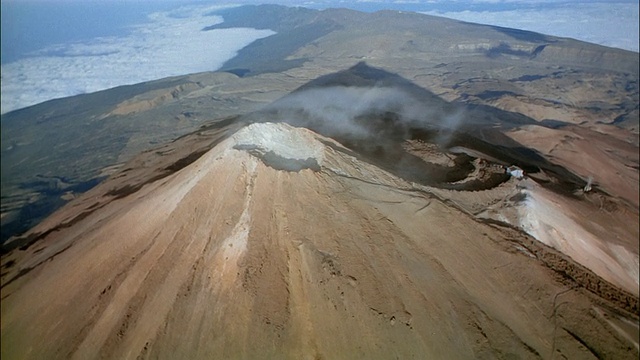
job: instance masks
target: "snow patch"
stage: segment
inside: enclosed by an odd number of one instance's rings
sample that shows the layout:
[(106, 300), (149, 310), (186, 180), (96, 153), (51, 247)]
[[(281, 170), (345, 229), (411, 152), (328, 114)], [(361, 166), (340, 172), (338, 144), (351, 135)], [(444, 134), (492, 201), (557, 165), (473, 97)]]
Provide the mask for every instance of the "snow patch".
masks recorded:
[(237, 261), (240, 255), (246, 250), (247, 242), (250, 230), (250, 224), (251, 220), (250, 211), (250, 206), (252, 201), (254, 184), (256, 173), (257, 164), (255, 160), (249, 159), (249, 163), (247, 166), (247, 173), (248, 177), (246, 187), (246, 194), (243, 206), (243, 211), (230, 236), (223, 241), (221, 249), (224, 260), (223, 265), (230, 261)]
[(260, 159), (267, 165), (279, 170), (294, 171), (299, 171), (303, 169), (311, 169), (315, 171), (319, 171), (324, 159), (324, 145), (318, 141), (313, 133), (306, 129), (293, 127), (289, 125), (280, 123), (254, 123), (237, 132), (233, 137), (234, 143), (233, 149), (246, 151), (252, 155)]
[(629, 251), (623, 247), (600, 240), (597, 236), (589, 232), (564, 213), (561, 206), (533, 191), (525, 191), (527, 195), (526, 199), (518, 207), (520, 227), (536, 239), (562, 252), (593, 271), (600, 276), (609, 281), (622, 286), (629, 290), (637, 289), (640, 277), (638, 269), (639, 261), (638, 256)]

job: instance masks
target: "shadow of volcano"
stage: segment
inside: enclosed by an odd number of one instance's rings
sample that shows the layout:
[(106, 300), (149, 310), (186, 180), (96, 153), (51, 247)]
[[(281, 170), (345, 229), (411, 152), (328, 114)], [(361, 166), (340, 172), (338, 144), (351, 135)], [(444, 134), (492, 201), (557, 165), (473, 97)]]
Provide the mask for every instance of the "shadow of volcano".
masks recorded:
[[(367, 161), (408, 180), (430, 186), (451, 187), (450, 183), (463, 179), (474, 170), (471, 156), (455, 155), (455, 166), (451, 167), (429, 163), (405, 150), (403, 144), (408, 140), (416, 140), (437, 145), (443, 153), (450, 147), (459, 146), (471, 149), (497, 160), (502, 165), (517, 165), (529, 173), (545, 172), (552, 179), (542, 185), (570, 196), (574, 190), (585, 186), (585, 181), (562, 166), (552, 163), (533, 149), (526, 147), (505, 135), (505, 131), (525, 125), (545, 126), (533, 119), (523, 115), (488, 106), (445, 101), (433, 93), (398, 75), (360, 62), (349, 69), (320, 77), (307, 83), (258, 112), (247, 115), (246, 120), (253, 122), (285, 122), (295, 126), (305, 127), (338, 141)], [(494, 184), (507, 180), (509, 176), (505, 176)]]

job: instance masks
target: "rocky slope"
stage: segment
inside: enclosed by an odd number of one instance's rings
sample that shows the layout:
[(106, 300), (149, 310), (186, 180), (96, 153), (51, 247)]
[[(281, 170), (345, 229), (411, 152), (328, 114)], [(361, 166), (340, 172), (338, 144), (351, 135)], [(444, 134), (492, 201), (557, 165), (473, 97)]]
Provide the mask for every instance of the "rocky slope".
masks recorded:
[[(638, 310), (637, 297), (617, 288), (559, 252), (545, 246), (516, 229), (498, 223), (482, 222), (429, 187), (405, 180), (366, 161), (341, 144), (303, 128), (271, 123), (254, 123), (236, 131), (238, 121), (227, 127), (213, 126), (135, 159), (121, 172), (75, 200), (32, 230), (32, 244), (2, 259), (2, 358), (288, 358), (634, 358), (639, 354), (633, 330)], [(519, 186), (514, 178), (500, 185), (512, 191)]]
[(196, 129), (205, 121), (238, 114), (245, 114), (273, 101), (320, 76), (349, 68), (361, 61), (397, 74), (449, 101), (485, 106), (522, 114), (533, 120), (558, 127), (574, 124), (593, 131), (585, 140), (598, 136), (609, 149), (597, 155), (598, 172), (580, 165), (573, 150), (573, 138), (550, 137), (548, 141), (514, 132), (515, 140), (538, 150), (551, 149), (560, 142), (565, 150), (550, 154), (585, 180), (591, 175), (596, 181), (629, 201), (637, 203), (637, 192), (628, 186), (619, 188), (620, 181), (608, 175), (618, 173), (630, 183), (637, 177), (637, 150), (629, 156), (627, 148), (638, 148), (638, 57), (636, 53), (523, 31), (472, 24), (412, 13), (385, 11), (369, 14), (342, 9), (314, 10), (276, 6), (247, 6), (222, 11), (225, 22), (214, 27), (243, 26), (272, 29), (278, 33), (254, 43), (225, 65), (222, 72), (188, 75), (49, 102), (2, 115), (2, 232), (1, 241), (23, 232), (70, 199), (92, 187), (138, 153)]

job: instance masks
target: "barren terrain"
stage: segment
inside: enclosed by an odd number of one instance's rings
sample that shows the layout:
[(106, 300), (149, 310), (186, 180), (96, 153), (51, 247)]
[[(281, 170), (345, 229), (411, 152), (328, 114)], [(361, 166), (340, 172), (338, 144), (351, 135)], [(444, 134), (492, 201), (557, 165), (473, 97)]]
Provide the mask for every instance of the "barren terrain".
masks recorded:
[(271, 28), (276, 34), (249, 45), (217, 72), (186, 75), (43, 103), (2, 116), (1, 354), (3, 359), (89, 358), (290, 358), (294, 359), (451, 358), (638, 359), (639, 213), (638, 54), (524, 31), (465, 23), (413, 13), (383, 12), (368, 14), (343, 9), (315, 10), (274, 6), (248, 6), (223, 10), (224, 22), (210, 28), (237, 27)]
[[(126, 170), (93, 189), (33, 229), (32, 235), (41, 239), (28, 248), (3, 259), (2, 356), (8, 358), (134, 358), (206, 358), (211, 357), (260, 358), (507, 358), (635, 358), (638, 351), (633, 332), (611, 325), (637, 321), (637, 297), (613, 287), (567, 257), (515, 229), (494, 223), (483, 223), (439, 194), (360, 160), (340, 144), (306, 130), (283, 124), (253, 124), (236, 132), (212, 129), (182, 139), (167, 149), (142, 156), (130, 163), (157, 164)], [(133, 190), (142, 173), (184, 165), (178, 152), (197, 149), (204, 143), (213, 148), (175, 172)], [(515, 189), (515, 179), (501, 186)], [(299, 167), (286, 171), (281, 164)]]
[[(473, 24), (419, 14), (385, 11), (369, 14), (343, 9), (314, 10), (267, 5), (228, 9), (220, 13), (226, 21), (213, 27), (247, 27), (271, 29), (277, 33), (243, 49), (218, 72), (192, 74), (52, 101), (2, 115), (2, 241), (27, 230), (74, 196), (92, 187), (138, 153), (195, 130), (205, 122), (223, 117), (249, 113), (278, 99), (313, 79), (351, 67), (361, 61), (397, 74), (448, 101), (494, 108), (522, 114), (535, 121), (551, 125), (577, 124), (614, 140), (620, 139), (638, 149), (638, 55), (632, 52), (524, 31)], [(553, 148), (558, 140), (544, 137), (524, 144), (536, 148)], [(573, 168), (576, 173), (603, 181), (607, 174), (587, 174), (583, 169)], [(625, 153), (627, 145), (620, 143), (610, 148), (609, 155), (616, 157), (619, 145)], [(627, 198), (638, 199), (634, 192), (625, 193)], [(631, 166), (637, 176), (637, 160)]]

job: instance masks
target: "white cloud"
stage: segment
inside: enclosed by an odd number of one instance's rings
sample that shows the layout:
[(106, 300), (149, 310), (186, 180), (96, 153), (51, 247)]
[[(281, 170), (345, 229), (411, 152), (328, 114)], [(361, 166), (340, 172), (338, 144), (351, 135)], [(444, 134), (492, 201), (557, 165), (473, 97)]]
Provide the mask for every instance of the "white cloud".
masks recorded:
[(222, 18), (204, 15), (220, 7), (184, 7), (174, 11), (150, 14), (148, 23), (135, 26), (129, 36), (98, 38), (86, 43), (62, 44), (43, 49), (33, 56), (2, 65), (1, 98), (0, 114), (48, 100), (101, 90), (121, 85), (137, 83), (177, 75), (218, 69), (225, 61), (235, 56), (237, 51), (257, 39), (271, 35), (273, 31), (241, 28), (201, 31), (204, 27), (222, 22)]
[[(220, 17), (204, 15), (220, 7), (185, 7), (169, 12), (161, 12), (150, 15), (148, 22), (132, 28), (131, 34), (126, 36), (98, 38), (86, 43), (61, 44), (43, 49), (29, 57), (1, 66), (1, 113), (24, 107), (48, 100), (171, 76), (217, 69), (240, 49), (256, 39), (270, 35), (272, 31), (241, 28), (215, 30), (204, 32), (200, 29), (223, 21)], [(557, 36), (570, 37), (599, 44), (637, 51), (639, 39), (638, 2), (617, 2), (601, 3), (585, 1), (560, 4), (545, 0), (536, 5), (514, 10), (492, 11), (459, 11), (455, 12), (431, 11), (426, 13), (460, 20), (529, 30)], [(532, 0), (467, 0), (458, 3), (486, 2), (525, 3)], [(414, 0), (396, 0), (400, 2), (411, 2)], [(430, 0), (432, 5), (442, 1)]]
[(469, 22), (479, 23), (527, 30), (555, 36), (568, 37), (607, 46), (620, 48), (638, 52), (639, 48), (639, 4), (635, 3), (571, 3), (550, 7), (541, 6), (527, 9), (502, 11), (473, 11), (445, 12), (435, 11), (423, 12), (427, 14), (446, 17)]

